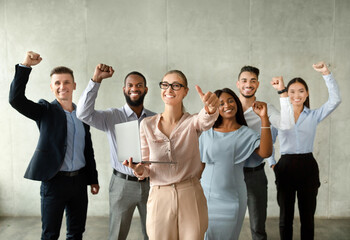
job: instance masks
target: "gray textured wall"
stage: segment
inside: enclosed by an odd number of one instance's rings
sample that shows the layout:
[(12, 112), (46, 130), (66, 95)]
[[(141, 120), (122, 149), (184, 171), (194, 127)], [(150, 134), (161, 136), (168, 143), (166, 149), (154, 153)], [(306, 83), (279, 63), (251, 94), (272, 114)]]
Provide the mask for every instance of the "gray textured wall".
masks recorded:
[[(249, 64), (259, 67), (261, 71), (258, 99), (270, 102), (278, 107), (278, 96), (268, 83), (273, 76), (283, 75), (286, 81), (297, 76), (303, 77), (309, 84), (312, 108), (320, 107), (327, 99), (327, 89), (320, 75), (313, 70), (311, 64), (321, 60), (328, 62), (340, 86), (343, 102), (337, 110), (319, 125), (315, 143), (314, 154), (319, 163), (322, 186), (319, 191), (316, 216), (329, 217), (350, 217), (350, 163), (349, 158), (350, 126), (349, 117), (350, 63), (350, 0), (344, 0), (180, 0), (109, 0), (105, 1), (81, 0), (60, 1), (48, 0), (23, 1), (17, 0), (0, 0), (0, 113), (1, 150), (0, 165), (0, 215), (40, 215), (39, 182), (30, 181), (23, 178), (26, 167), (35, 148), (38, 135), (36, 124), (13, 110), (8, 103), (8, 89), (14, 74), (14, 65), (22, 61), (28, 49), (42, 54), (43, 61), (33, 69), (27, 89), (27, 96), (34, 101), (44, 98), (50, 100), (54, 98), (49, 88), (49, 71), (57, 65), (66, 65), (74, 70), (77, 83), (74, 101), (77, 102), (97, 64), (102, 62), (114, 66), (116, 73), (112, 79), (105, 80), (100, 89), (96, 107), (102, 109), (123, 105), (122, 84), (124, 75), (133, 70), (143, 72), (148, 79), (149, 91), (145, 103), (148, 108), (158, 112), (163, 111), (157, 83), (168, 69), (180, 69), (188, 76), (190, 91), (185, 102), (188, 112), (198, 112), (202, 106), (193, 85), (198, 84), (205, 90), (213, 90), (224, 87), (230, 87), (236, 91), (235, 83), (239, 69), (244, 65)], [(99, 196), (90, 196), (89, 215), (108, 215), (108, 188), (111, 171), (107, 139), (104, 133), (93, 129), (92, 133), (100, 178), (101, 190)], [(269, 216), (278, 216), (273, 170), (266, 169), (269, 180)]]

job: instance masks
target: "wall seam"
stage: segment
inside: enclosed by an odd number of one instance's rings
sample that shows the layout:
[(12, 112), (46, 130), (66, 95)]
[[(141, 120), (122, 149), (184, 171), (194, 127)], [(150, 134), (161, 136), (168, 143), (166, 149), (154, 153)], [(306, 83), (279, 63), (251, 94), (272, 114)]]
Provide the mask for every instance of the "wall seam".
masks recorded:
[(249, 54), (248, 58), (249, 56), (248, 62), (249, 62), (251, 66), (252, 64), (252, 38), (251, 40), (252, 33), (251, 35), (252, 31), (252, 25), (251, 23), (252, 19), (251, 21), (252, 15), (252, 0), (250, 0), (249, 3), (249, 41), (248, 39), (249, 43)]
[[(336, 14), (335, 16), (336, 8), (336, 0), (333, 0), (333, 4), (332, 29), (332, 33), (330, 43), (330, 50), (329, 54), (330, 60), (329, 66), (334, 68), (332, 69), (335, 70), (334, 58), (335, 44), (335, 28)], [(329, 154), (328, 163), (328, 202), (327, 213), (327, 218), (331, 218), (331, 181), (332, 161), (332, 151), (331, 144), (328, 144), (328, 150)], [(330, 115), (329, 124), (329, 141), (332, 142), (332, 138), (331, 140), (332, 134), (332, 115)]]
[(168, 19), (169, 13), (168, 0), (165, 2), (166, 6), (166, 27), (165, 31), (166, 29), (165, 35), (166, 47), (166, 51), (165, 55), (166, 59), (166, 72), (170, 70), (169, 61), (169, 43), (168, 39), (169, 39), (168, 33), (169, 33), (168, 29), (169, 25), (168, 27), (169, 17)]
[[(87, 39), (88, 31), (88, 26), (87, 28), (88, 24), (87, 25), (88, 17), (88, 11), (87, 0), (85, 0), (84, 4), (85, 6), (85, 22), (84, 20), (85, 24), (85, 60), (86, 58), (85, 67), (85, 73), (88, 73), (88, 59), (89, 61), (88, 55), (89, 57), (88, 51), (89, 53), (88, 48), (88, 43)], [(88, 77), (87, 75), (86, 77)]]
[[(4, 17), (4, 22), (5, 48), (6, 48), (5, 55), (6, 53), (5, 59), (9, 59), (8, 35), (8, 30), (7, 32), (8, 27), (7, 18), (8, 20), (7, 11), (7, 0), (4, 0), (4, 14), (3, 19)], [(14, 168), (14, 149), (14, 145), (16, 144), (11, 144), (11, 161), (12, 183), (12, 187), (11, 189), (15, 190), (15, 183), (14, 185), (15, 179), (15, 174), (13, 170)], [(12, 194), (11, 199), (12, 199), (11, 203), (14, 205), (10, 206), (13, 208), (9, 210), (7, 209), (8, 212), (2, 212), (6, 215), (11, 215), (10, 211), (11, 212), (17, 211), (16, 210), (16, 202), (14, 196), (14, 192), (16, 191), (12, 191), (11, 194)], [(13, 121), (10, 121), (9, 125), (10, 129), (10, 142), (13, 143)], [(9, 76), (8, 65), (9, 61), (8, 60), (4, 72), (5, 76)], [(10, 114), (10, 118), (14, 117), (12, 116), (14, 115)]]

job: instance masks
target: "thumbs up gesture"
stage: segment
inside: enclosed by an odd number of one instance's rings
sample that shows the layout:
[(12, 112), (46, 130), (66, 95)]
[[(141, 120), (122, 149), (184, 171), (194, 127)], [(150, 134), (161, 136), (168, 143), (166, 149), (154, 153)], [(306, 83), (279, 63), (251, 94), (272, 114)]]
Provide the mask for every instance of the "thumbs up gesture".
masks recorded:
[(216, 111), (219, 106), (219, 100), (217, 96), (214, 93), (210, 92), (210, 91), (204, 94), (201, 88), (197, 85), (195, 87), (203, 103), (204, 103), (205, 109), (208, 114), (212, 114), (216, 112)]

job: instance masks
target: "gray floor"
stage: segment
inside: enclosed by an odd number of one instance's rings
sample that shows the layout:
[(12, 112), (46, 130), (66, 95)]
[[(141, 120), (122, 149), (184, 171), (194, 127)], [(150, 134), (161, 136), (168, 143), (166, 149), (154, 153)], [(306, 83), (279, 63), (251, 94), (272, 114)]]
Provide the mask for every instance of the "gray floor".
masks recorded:
[[(5, 240), (29, 240), (40, 239), (40, 233), (41, 223), (39, 217), (0, 217), (0, 239)], [(316, 219), (315, 240), (350, 240), (350, 219)], [(87, 221), (86, 230), (84, 237), (85, 240), (97, 240), (107, 239), (108, 233), (108, 217), (89, 217)], [(269, 218), (266, 223), (268, 236), (270, 240), (275, 240), (279, 239), (278, 226), (278, 218)], [(130, 240), (140, 240), (141, 238), (140, 222), (138, 218), (134, 218), (128, 238)], [(240, 240), (246, 240), (251, 239), (248, 219), (246, 219), (240, 236)], [(299, 224), (298, 219), (295, 219), (294, 234), (294, 239), (299, 239)], [(65, 228), (63, 223), (60, 240), (65, 239)]]

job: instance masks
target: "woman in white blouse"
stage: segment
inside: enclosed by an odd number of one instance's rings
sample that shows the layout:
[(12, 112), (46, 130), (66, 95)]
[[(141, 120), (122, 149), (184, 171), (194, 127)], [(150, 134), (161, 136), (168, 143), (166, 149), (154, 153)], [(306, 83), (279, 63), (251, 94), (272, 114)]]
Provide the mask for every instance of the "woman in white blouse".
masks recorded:
[(294, 110), (295, 126), (288, 130), (278, 130), (280, 146), (281, 158), (275, 166), (274, 171), (276, 176), (277, 196), (278, 203), (280, 207), (280, 236), (282, 240), (291, 240), (293, 237), (293, 225), (295, 198), (297, 195), (301, 227), (301, 240), (307, 240), (314, 239), (314, 215), (316, 208), (316, 198), (320, 184), (318, 165), (312, 154), (317, 125), (333, 111), (340, 104), (341, 100), (338, 86), (324, 61), (313, 65), (314, 69), (322, 74), (329, 92), (329, 100), (318, 109), (309, 110), (309, 91), (306, 82), (300, 78), (294, 78), (288, 84), (286, 89)]
[(146, 222), (147, 232), (150, 239), (189, 239), (198, 240), (203, 239), (208, 225), (208, 212), (205, 197), (199, 180), (203, 169), (200, 157), (198, 138), (202, 132), (211, 128), (218, 116), (217, 110), (219, 103), (217, 96), (210, 92), (204, 94), (200, 88), (196, 86), (197, 91), (205, 106), (198, 114), (192, 115), (184, 111), (183, 100), (189, 91), (185, 75), (181, 71), (173, 70), (166, 73), (159, 85), (161, 89), (161, 97), (164, 103), (164, 109), (163, 113), (144, 119), (140, 125), (140, 131), (142, 158), (143, 163), (132, 164), (132, 159), (125, 161), (124, 165), (131, 167), (135, 175), (140, 178), (149, 177), (151, 186), (147, 206), (147, 218)]

